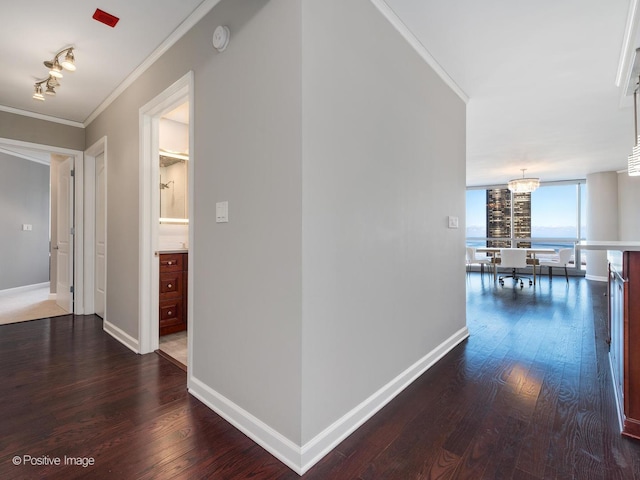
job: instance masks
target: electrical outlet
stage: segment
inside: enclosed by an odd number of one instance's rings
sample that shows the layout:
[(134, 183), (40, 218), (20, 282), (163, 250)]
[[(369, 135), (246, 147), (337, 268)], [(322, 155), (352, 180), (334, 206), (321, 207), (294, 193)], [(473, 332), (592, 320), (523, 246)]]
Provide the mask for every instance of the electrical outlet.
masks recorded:
[(459, 222), (458, 217), (454, 216), (449, 216), (448, 219), (448, 228), (452, 229), (456, 229), (459, 228)]

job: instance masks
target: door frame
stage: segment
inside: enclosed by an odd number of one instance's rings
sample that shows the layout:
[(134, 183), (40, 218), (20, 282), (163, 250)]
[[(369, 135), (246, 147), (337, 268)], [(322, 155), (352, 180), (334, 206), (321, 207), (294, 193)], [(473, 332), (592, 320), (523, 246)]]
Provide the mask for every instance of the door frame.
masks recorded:
[[(188, 193), (189, 241), (188, 272), (187, 329), (192, 331), (193, 279), (194, 252), (193, 229), (194, 134), (194, 72), (190, 71), (139, 109), (140, 162), (139, 179), (139, 296), (139, 352), (143, 354), (153, 352), (159, 348), (159, 263), (157, 259), (159, 223), (159, 202), (160, 188), (158, 179), (159, 175), (159, 123), (162, 116), (186, 101), (189, 101), (189, 138)], [(188, 368), (190, 368), (192, 355), (192, 336), (188, 334)]]
[[(74, 157), (67, 156), (64, 160), (57, 162), (55, 181), (52, 177), (50, 168), (50, 183), (56, 182), (56, 221), (54, 225), (50, 220), (50, 235), (55, 228), (57, 245), (53, 246), (50, 241), (50, 260), (55, 254), (56, 262), (56, 304), (66, 311), (73, 312), (74, 296), (74, 239), (75, 233), (74, 208), (75, 201), (74, 176)], [(51, 199), (51, 187), (49, 191)]]
[[(95, 229), (96, 225), (95, 218), (96, 196), (95, 179), (96, 181), (96, 157), (102, 154), (104, 155), (105, 173), (107, 170), (107, 137), (104, 136), (98, 140), (84, 152), (84, 161), (85, 167), (84, 171), (85, 183), (85, 203), (84, 207), (88, 213), (85, 219), (84, 252), (87, 260), (84, 265), (84, 276), (85, 280), (84, 297), (85, 310), (86, 314), (95, 313)], [(107, 303), (105, 297), (105, 309), (103, 321), (107, 324)], [(105, 210), (108, 209), (107, 199), (108, 193), (105, 188)], [(109, 251), (105, 251), (105, 277), (107, 268), (106, 259)], [(106, 217), (105, 213), (105, 224), (108, 224)], [(107, 232), (106, 225), (105, 226), (105, 232)]]
[(27, 148), (49, 153), (54, 153), (68, 156), (72, 158), (74, 175), (74, 180), (73, 185), (75, 194), (73, 221), (75, 230), (73, 252), (73, 285), (74, 289), (72, 305), (74, 314), (79, 315), (85, 314), (85, 295), (86, 289), (84, 283), (85, 279), (84, 270), (84, 153), (79, 150), (64, 148), (0, 137), (0, 145), (11, 147)]

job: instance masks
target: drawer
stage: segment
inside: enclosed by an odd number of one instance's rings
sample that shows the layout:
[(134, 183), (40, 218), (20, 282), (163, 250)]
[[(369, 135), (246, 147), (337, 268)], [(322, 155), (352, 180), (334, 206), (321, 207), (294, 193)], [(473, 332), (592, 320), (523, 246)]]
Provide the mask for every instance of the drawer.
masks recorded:
[(184, 273), (180, 271), (178, 272), (168, 272), (160, 274), (160, 284), (159, 286), (160, 300), (171, 297), (182, 297), (184, 289)]
[(184, 317), (183, 302), (181, 298), (174, 299), (162, 301), (161, 300), (159, 309), (160, 327), (170, 324), (184, 323)]
[(178, 253), (173, 254), (159, 254), (160, 262), (160, 272), (182, 271), (184, 267), (184, 254)]

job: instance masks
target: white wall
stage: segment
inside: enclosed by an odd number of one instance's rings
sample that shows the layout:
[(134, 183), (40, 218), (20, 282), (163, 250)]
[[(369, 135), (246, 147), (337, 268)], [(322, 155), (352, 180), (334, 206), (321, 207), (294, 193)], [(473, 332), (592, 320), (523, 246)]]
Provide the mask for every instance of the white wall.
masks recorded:
[(631, 177), (626, 172), (618, 173), (618, 239), (625, 241), (640, 241), (640, 176)]
[[(586, 179), (587, 189), (587, 240), (596, 241), (618, 240), (618, 177), (616, 172), (601, 172), (588, 174)], [(587, 250), (587, 265), (586, 278), (594, 280), (606, 281), (608, 277), (608, 265), (605, 251)]]
[[(49, 282), (49, 166), (0, 152), (0, 290)], [(21, 228), (24, 223), (32, 226), (32, 230), (26, 231)]]
[(444, 83), (367, 0), (320, 0), (303, 2), (303, 294), (302, 354), (303, 358), (302, 443), (309, 441), (465, 326), (464, 228), (447, 230), (447, 215), (458, 216), (463, 227), (465, 210), (465, 104)]
[[(189, 245), (194, 282), (188, 286), (193, 293), (193, 361), (190, 367), (190, 381), (213, 405), (222, 397), (294, 442), (300, 442), (301, 338), (301, 180), (300, 3), (283, 0), (223, 0), (86, 128), (88, 146), (106, 134), (109, 143), (107, 308), (110, 321), (133, 338), (138, 338), (138, 207), (139, 162), (138, 109), (192, 69), (195, 86), (194, 151), (189, 153), (194, 167), (193, 245)], [(217, 25), (228, 25), (232, 41), (223, 53), (216, 52), (210, 41)], [(215, 223), (215, 202), (229, 201), (229, 223)]]
[[(138, 109), (191, 69), (194, 73), (194, 179), (193, 245), (189, 245), (193, 272), (192, 362), (189, 372), (189, 390), (254, 436), (273, 439), (294, 455), (305, 443), (368, 396), (433, 351), (465, 325), (464, 229), (447, 230), (446, 215), (457, 215), (464, 226), (465, 190), (465, 105), (407, 45), (367, 0), (350, 1), (223, 0), (87, 127), (87, 145), (106, 135), (109, 143), (108, 216), (108, 308), (110, 321), (130, 336), (138, 338)], [(217, 25), (228, 25), (232, 39), (226, 51), (218, 54), (211, 46), (211, 34)], [(215, 223), (215, 202), (229, 201), (229, 223)]]
[(160, 216), (162, 217), (183, 219), (188, 218), (188, 170), (187, 161), (182, 160), (168, 166), (159, 168), (160, 178), (160, 183), (168, 186), (165, 188), (160, 187)]
[(159, 127), (159, 148), (175, 153), (189, 153), (189, 139), (188, 135), (189, 131), (189, 125), (164, 118), (161, 117)]

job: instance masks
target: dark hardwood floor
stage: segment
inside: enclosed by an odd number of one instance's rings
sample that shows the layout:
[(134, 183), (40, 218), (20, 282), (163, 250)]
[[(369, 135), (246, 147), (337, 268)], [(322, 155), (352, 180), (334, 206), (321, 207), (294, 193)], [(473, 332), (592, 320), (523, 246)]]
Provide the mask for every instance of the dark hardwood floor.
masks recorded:
[[(579, 479), (640, 479), (640, 443), (619, 436), (607, 359), (605, 285), (579, 279), (541, 278), (536, 288), (512, 289), (509, 279), (503, 289), (486, 276), (468, 274), (468, 321), (471, 337), (421, 377), (307, 473), (305, 479)], [(294, 479), (298, 476), (186, 392), (186, 373), (159, 355), (137, 356), (103, 332), (100, 319), (93, 316), (67, 316), (0, 326), (0, 479), (47, 478), (185, 479), (198, 478), (241, 479)], [(23, 462), (27, 454), (41, 462), (66, 456), (93, 458), (95, 465), (13, 465), (14, 456)]]

